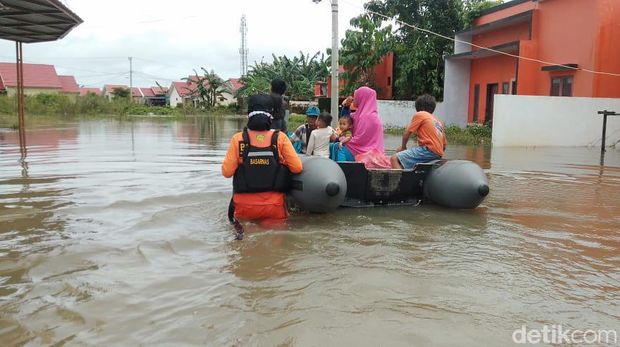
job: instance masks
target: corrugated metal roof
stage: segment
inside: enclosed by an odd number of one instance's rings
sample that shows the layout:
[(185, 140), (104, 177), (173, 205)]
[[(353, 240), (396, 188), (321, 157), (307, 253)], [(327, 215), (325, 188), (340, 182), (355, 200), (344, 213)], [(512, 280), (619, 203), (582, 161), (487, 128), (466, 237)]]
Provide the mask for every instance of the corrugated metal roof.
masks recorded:
[(0, 0), (0, 39), (15, 41), (26, 43), (53, 41), (63, 37), (76, 26), (83, 22), (82, 19), (70, 10), (58, 0)]

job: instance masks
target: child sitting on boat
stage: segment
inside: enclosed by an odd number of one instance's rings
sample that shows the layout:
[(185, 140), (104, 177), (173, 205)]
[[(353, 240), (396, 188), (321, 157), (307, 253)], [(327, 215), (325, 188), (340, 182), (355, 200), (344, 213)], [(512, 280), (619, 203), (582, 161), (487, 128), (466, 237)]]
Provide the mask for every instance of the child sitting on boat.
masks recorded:
[(336, 130), (336, 134), (338, 138), (339, 142), (339, 146), (340, 148), (352, 139), (352, 131), (351, 131), (353, 124), (352, 118), (348, 115), (340, 116), (339, 122), (339, 126)]
[(310, 135), (306, 151), (306, 154), (329, 158), (329, 150), (330, 142), (335, 141), (336, 137), (334, 129), (330, 126), (332, 119), (332, 117), (329, 113), (323, 112), (319, 116), (316, 122), (317, 128)]

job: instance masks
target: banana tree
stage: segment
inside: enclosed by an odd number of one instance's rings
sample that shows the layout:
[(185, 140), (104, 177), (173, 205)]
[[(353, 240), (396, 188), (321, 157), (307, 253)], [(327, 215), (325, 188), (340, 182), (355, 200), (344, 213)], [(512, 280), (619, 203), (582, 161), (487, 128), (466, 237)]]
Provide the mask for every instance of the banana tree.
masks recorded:
[(325, 80), (328, 75), (328, 68), (327, 61), (324, 55), (318, 52), (312, 56), (300, 52), (299, 56), (291, 58), (285, 56), (278, 56), (272, 55), (273, 60), (270, 64), (263, 61), (254, 63), (246, 76), (242, 77), (242, 81), (244, 85), (237, 93), (238, 96), (247, 96), (262, 92), (268, 92), (270, 87), (270, 82), (276, 78), (284, 80), (288, 86), (285, 95), (291, 99), (296, 100), (308, 100), (313, 97), (314, 93), (313, 87), (316, 82)]
[(211, 108), (216, 105), (219, 97), (222, 97), (222, 89), (224, 82), (213, 70), (209, 71), (203, 67), (200, 67), (204, 73), (203, 76), (199, 76), (196, 70), (194, 70), (195, 75), (190, 78), (183, 78), (183, 80), (187, 81), (189, 86), (187, 87), (192, 96), (198, 98), (200, 106), (207, 108)]

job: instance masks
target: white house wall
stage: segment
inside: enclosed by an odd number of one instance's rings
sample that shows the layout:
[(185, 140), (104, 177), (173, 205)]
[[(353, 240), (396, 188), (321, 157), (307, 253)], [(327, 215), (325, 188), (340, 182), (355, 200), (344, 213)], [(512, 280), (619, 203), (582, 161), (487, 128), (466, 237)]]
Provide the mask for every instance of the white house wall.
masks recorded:
[(469, 43), (471, 43), (472, 35), (470, 34), (457, 34), (456, 36), (455, 34), (454, 50), (454, 54), (464, 53), (466, 52), (470, 52), (472, 47)]
[(469, 94), (469, 88), (471, 64), (470, 60), (446, 59), (445, 64), (445, 70), (444, 89), (443, 102), (445, 105), (445, 112), (443, 115), (443, 119), (446, 124), (453, 124), (462, 127), (466, 127), (468, 116)]
[[(493, 146), (518, 146), (522, 147), (545, 146), (601, 146), (603, 116), (597, 114), (598, 111), (605, 110), (620, 112), (620, 99), (602, 98), (528, 96), (507, 95), (495, 95), (492, 137)], [(610, 145), (620, 140), (620, 116), (608, 116), (606, 144)]]
[(237, 103), (235, 98), (232, 94), (226, 91), (221, 91), (221, 94), (224, 99), (223, 101), (218, 99), (218, 100), (217, 104), (220, 105), (225, 106)]
[(182, 104), (182, 102), (183, 102), (181, 97), (177, 91), (176, 88), (172, 87), (170, 90), (170, 106), (173, 108), (177, 106), (178, 104)]
[[(415, 101), (378, 100), (378, 113), (383, 123), (384, 127), (406, 127), (410, 122), (412, 117), (415, 112)], [(449, 125), (444, 117), (444, 103), (437, 103), (436, 109), (433, 113), (445, 123)]]

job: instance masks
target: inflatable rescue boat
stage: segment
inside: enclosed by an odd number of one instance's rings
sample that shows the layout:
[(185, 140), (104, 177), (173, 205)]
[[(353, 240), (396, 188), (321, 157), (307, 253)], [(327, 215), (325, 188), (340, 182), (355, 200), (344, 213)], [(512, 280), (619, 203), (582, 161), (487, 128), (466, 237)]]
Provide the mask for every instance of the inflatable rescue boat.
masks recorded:
[(362, 162), (335, 162), (327, 158), (302, 156), (303, 172), (293, 176), (290, 194), (301, 209), (308, 211), (320, 213), (332, 211), (339, 207), (367, 207), (391, 205), (415, 205), (427, 201), (450, 208), (461, 209), (475, 209), (489, 193), (488, 181), (482, 169), (476, 163), (465, 160), (439, 160), (416, 165), (412, 170), (384, 169), (367, 169)]

